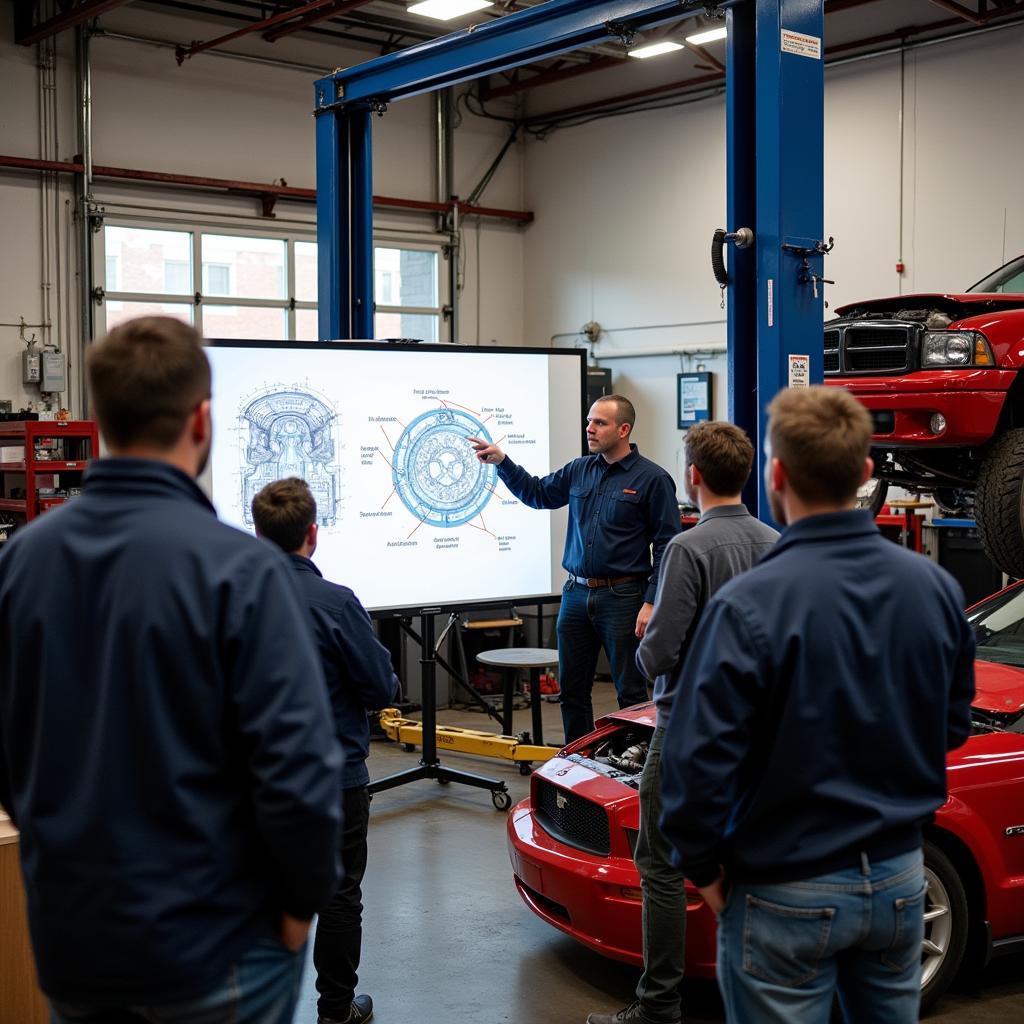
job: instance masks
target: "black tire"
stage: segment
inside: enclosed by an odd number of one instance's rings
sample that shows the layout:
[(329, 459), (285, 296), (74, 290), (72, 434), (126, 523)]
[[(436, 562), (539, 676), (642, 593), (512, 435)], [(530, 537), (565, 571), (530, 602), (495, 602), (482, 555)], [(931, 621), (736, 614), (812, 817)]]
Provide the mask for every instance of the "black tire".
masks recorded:
[(925, 902), (925, 939), (923, 947), (921, 1012), (928, 1010), (951, 984), (963, 962), (969, 932), (969, 914), (966, 893), (954, 863), (940, 847), (927, 840), (924, 844), (925, 875), (928, 883), (928, 891)]
[(496, 810), (501, 811), (507, 811), (511, 806), (511, 795), (505, 790), (496, 790), (492, 792), (492, 802)]
[(975, 518), (983, 547), (994, 564), (1005, 573), (1016, 578), (1024, 577), (1024, 429), (1013, 429), (1005, 433), (993, 443), (981, 467), (978, 478), (975, 503)]
[(868, 509), (873, 517), (878, 515), (885, 503), (888, 489), (888, 483), (878, 478), (873, 478), (868, 481), (858, 490), (857, 507)]

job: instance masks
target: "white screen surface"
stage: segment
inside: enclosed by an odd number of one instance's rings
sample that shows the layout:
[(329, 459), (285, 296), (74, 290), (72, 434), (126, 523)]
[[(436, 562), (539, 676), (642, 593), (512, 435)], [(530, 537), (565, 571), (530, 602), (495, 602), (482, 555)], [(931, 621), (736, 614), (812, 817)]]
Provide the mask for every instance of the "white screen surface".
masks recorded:
[(350, 586), (368, 609), (378, 611), (450, 607), (552, 595), (561, 589), (566, 510), (538, 511), (520, 504), (497, 477), (494, 468), (479, 465), (466, 437), (486, 436), (531, 473), (542, 476), (581, 454), (583, 357), (581, 352), (360, 344), (276, 345), (221, 343), (207, 349), (213, 372), (214, 441), (207, 487), (221, 519), (252, 533), (251, 499), (267, 482), (296, 475), (308, 481), (318, 504), (319, 541), (313, 560), (327, 579)]

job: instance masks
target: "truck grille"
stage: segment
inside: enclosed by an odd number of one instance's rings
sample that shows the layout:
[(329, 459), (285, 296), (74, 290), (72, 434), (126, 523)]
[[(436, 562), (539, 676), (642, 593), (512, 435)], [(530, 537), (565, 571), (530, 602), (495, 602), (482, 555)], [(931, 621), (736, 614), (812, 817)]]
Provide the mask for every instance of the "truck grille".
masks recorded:
[(824, 334), (824, 373), (830, 376), (892, 374), (909, 371), (914, 365), (918, 325), (905, 323), (853, 322), (830, 327)]
[(569, 791), (560, 788), (541, 778), (537, 778), (534, 798), (536, 818), (541, 827), (554, 837), (575, 848), (599, 855), (608, 855), (610, 851), (610, 834), (608, 818), (604, 808)]

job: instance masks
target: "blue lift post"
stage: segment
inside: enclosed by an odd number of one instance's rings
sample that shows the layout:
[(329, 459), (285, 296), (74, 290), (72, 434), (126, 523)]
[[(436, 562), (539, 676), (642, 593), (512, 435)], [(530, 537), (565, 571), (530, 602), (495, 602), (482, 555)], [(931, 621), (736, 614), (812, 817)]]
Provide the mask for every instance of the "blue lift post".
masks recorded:
[[(730, 417), (763, 446), (765, 405), (781, 387), (822, 381), (823, 240), (823, 0), (670, 0), (550, 0), (544, 4), (338, 72), (316, 82), (319, 285), (319, 333), (322, 338), (371, 338), (373, 334), (371, 117), (393, 101), (448, 86), (715, 9), (726, 13), (730, 30), (727, 65), (728, 229), (753, 228), (754, 240), (749, 250), (729, 249), (728, 319)], [(762, 519), (769, 516), (759, 473), (757, 506)]]

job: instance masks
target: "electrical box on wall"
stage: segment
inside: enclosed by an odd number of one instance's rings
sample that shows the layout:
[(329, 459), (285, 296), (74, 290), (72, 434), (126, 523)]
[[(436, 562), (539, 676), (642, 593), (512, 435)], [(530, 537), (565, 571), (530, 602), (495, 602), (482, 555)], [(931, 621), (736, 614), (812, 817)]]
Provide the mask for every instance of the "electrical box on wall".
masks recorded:
[(67, 390), (66, 358), (63, 352), (48, 350), (42, 353), (42, 360), (40, 384), (42, 392), (62, 392)]
[(39, 351), (31, 350), (26, 350), (22, 354), (23, 384), (39, 384), (41, 379), (42, 371), (42, 355)]

